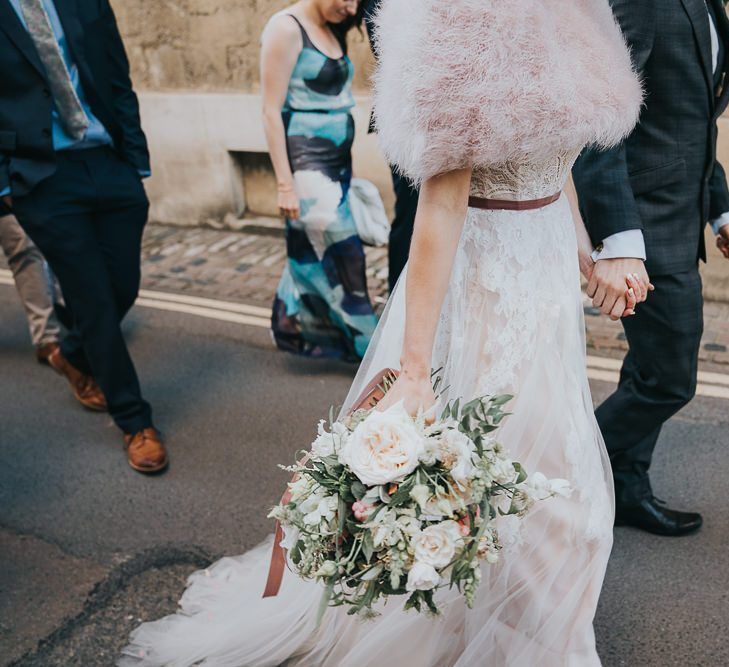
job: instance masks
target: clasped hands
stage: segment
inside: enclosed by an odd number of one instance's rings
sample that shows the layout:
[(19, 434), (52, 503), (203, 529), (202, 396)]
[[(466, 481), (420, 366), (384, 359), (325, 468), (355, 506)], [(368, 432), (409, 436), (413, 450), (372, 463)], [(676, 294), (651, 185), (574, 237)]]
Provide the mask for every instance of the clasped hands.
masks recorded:
[(654, 288), (650, 281), (642, 260), (634, 258), (614, 258), (602, 260), (583, 266), (583, 272), (588, 280), (587, 291), (588, 296), (593, 299), (593, 306), (615, 321), (635, 314), (635, 307), (646, 300), (649, 292)]
[(719, 229), (719, 232), (716, 237), (716, 243), (717, 247), (725, 258), (729, 260), (729, 225), (725, 225)]

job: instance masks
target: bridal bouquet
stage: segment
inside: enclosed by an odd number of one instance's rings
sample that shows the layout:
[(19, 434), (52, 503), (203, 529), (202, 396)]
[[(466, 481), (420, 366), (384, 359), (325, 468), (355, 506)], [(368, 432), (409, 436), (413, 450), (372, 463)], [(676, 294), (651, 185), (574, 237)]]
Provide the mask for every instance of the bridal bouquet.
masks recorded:
[(457, 587), (471, 606), (481, 577), (480, 563), (497, 563), (501, 546), (494, 519), (506, 515), (524, 516), (535, 503), (557, 494), (569, 494), (566, 480), (549, 480), (539, 472), (528, 478), (520, 464), (511, 460), (492, 434), (506, 416), (502, 407), (512, 398), (508, 396), (478, 398), (465, 404), (451, 403), (435, 423), (427, 423), (423, 415), (411, 417), (400, 403), (385, 411), (359, 410), (343, 421), (332, 421), (328, 431), (323, 420), (310, 450), (299, 464), (286, 468), (296, 474), (280, 504), (269, 514), (280, 522), (286, 534), (281, 544), (300, 577), (322, 581), (326, 589), (320, 613), (328, 606), (350, 605), (350, 613), (373, 614), (373, 605), (380, 599), (395, 595), (408, 595), (405, 607), (438, 613), (435, 591), (442, 586)]

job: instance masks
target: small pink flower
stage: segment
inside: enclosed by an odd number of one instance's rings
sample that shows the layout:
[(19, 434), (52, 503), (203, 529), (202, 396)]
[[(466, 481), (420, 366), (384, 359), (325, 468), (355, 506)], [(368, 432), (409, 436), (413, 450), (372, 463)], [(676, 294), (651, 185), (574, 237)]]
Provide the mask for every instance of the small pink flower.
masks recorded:
[(352, 506), (352, 510), (356, 519), (359, 521), (366, 521), (369, 515), (374, 508), (374, 506), (370, 504), (366, 503), (362, 501), (356, 501)]
[(466, 537), (470, 534), (470, 530), (468, 516), (461, 518), (458, 522), (459, 526), (459, 530), (462, 536)]

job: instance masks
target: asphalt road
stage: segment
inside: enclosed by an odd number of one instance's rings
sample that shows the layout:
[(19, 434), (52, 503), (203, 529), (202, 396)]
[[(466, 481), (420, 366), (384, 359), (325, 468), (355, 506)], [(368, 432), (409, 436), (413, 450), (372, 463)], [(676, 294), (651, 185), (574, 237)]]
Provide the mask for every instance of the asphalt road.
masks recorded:
[[(74, 403), (62, 379), (33, 361), (21, 310), (12, 289), (0, 285), (0, 665), (104, 667), (111, 664), (130, 629), (142, 619), (155, 618), (174, 609), (188, 573), (221, 555), (242, 553), (272, 529), (265, 513), (276, 501), (288, 476), (276, 464), (290, 462), (294, 450), (309, 443), (317, 420), (345, 394), (354, 369), (345, 365), (294, 359), (273, 350), (265, 331), (186, 315), (136, 308), (126, 328), (145, 391), (169, 444), (173, 464), (167, 474), (151, 478), (134, 473), (125, 462), (120, 436), (107, 416), (86, 413)], [(615, 547), (596, 622), (599, 650), (606, 666), (729, 665), (729, 502), (728, 401), (700, 398), (665, 428), (655, 461), (653, 477), (657, 493), (674, 505), (703, 511), (707, 524), (697, 536), (680, 539), (657, 538), (628, 529), (617, 529)], [(597, 399), (611, 389), (606, 383), (593, 385)]]

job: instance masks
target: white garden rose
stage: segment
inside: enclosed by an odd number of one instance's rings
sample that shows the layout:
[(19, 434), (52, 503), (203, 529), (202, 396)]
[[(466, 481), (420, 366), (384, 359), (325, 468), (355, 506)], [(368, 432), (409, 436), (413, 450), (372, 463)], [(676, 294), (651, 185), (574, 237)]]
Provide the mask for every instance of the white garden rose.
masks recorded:
[(446, 567), (453, 559), (457, 549), (462, 539), (461, 533), (457, 522), (449, 520), (426, 528), (413, 538), (414, 557), (416, 561), (430, 565), (436, 568)]
[(349, 467), (362, 483), (368, 486), (383, 485), (401, 480), (418, 466), (420, 456), (424, 448), (424, 439), (401, 402), (383, 412), (376, 411), (370, 414), (366, 420), (358, 425), (339, 453), (340, 462)]
[(415, 562), (409, 572), (406, 586), (406, 590), (410, 592), (418, 590), (433, 590), (440, 582), (440, 576), (433, 566), (420, 562)]

